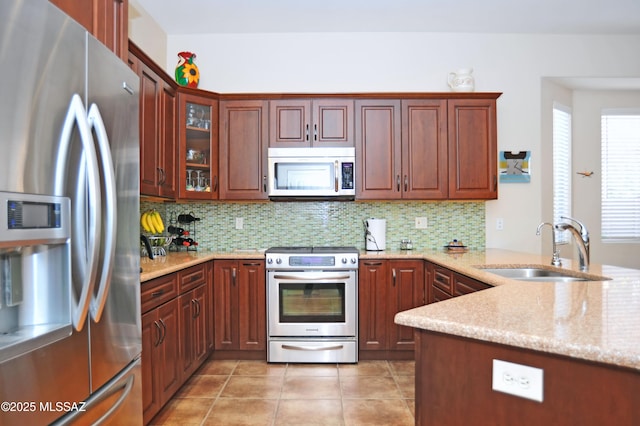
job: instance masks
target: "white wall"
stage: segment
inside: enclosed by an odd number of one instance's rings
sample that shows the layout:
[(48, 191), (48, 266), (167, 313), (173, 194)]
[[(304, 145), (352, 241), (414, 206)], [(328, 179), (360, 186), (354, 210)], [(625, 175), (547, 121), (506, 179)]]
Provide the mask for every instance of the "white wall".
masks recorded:
[[(168, 36), (166, 69), (171, 76), (177, 60), (177, 52), (188, 50), (196, 53), (201, 77), (200, 88), (223, 93), (255, 92), (259, 93), (300, 92), (306, 93), (423, 91), (428, 92), (449, 91), (446, 82), (449, 71), (473, 66), (477, 91), (503, 92), (498, 101), (498, 150), (532, 150), (531, 174), (532, 179), (530, 184), (500, 184), (499, 200), (486, 202), (486, 246), (540, 253), (542, 239), (535, 235), (535, 230), (542, 217), (542, 198), (550, 195), (543, 193), (541, 182), (542, 164), (541, 103), (542, 77), (640, 77), (640, 55), (632, 55), (640, 44), (640, 36), (601, 36), (436, 33), (294, 33), (288, 34), (213, 34)], [(496, 231), (496, 218), (504, 218), (504, 231)]]
[(129, 20), (128, 24), (129, 38), (160, 66), (163, 66), (167, 61), (167, 35), (157, 23), (156, 21), (151, 18), (137, 0), (129, 0)]

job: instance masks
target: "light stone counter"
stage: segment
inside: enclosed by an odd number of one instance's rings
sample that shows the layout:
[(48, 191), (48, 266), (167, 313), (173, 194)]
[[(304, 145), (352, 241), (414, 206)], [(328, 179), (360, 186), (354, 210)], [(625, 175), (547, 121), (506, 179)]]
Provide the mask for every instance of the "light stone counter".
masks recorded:
[[(494, 286), (493, 288), (398, 313), (395, 318), (396, 323), (422, 329), (609, 364), (640, 370), (640, 270), (593, 264), (589, 267), (589, 274), (613, 278), (607, 281), (579, 281), (564, 283), (516, 281), (485, 272), (475, 266), (499, 265), (503, 266), (542, 265), (550, 267), (550, 257), (496, 249), (481, 251), (471, 251), (464, 253), (448, 253), (443, 250), (362, 252), (359, 259), (424, 259)], [(142, 273), (140, 277), (142, 282), (214, 259), (264, 259), (264, 250), (207, 251), (171, 253), (151, 259), (141, 258)], [(562, 258), (563, 268), (569, 271), (579, 271), (575, 262)]]
[[(612, 279), (607, 281), (538, 282), (516, 281), (485, 272), (474, 267), (480, 265), (549, 265), (550, 257), (493, 249), (484, 251), (450, 254), (443, 251), (429, 251), (413, 253), (366, 253), (361, 258), (423, 258), (468, 276), (493, 285), (493, 288), (398, 313), (395, 318), (395, 323), (422, 329), (528, 349), (640, 370), (640, 270), (592, 264), (588, 273)], [(562, 258), (563, 269), (577, 272), (576, 262)]]
[(265, 255), (263, 250), (236, 250), (232, 251), (196, 251), (170, 252), (165, 256), (155, 256), (153, 260), (146, 257), (141, 258), (141, 265), (142, 271), (140, 275), (140, 281), (143, 282), (168, 274), (215, 259), (264, 259)]

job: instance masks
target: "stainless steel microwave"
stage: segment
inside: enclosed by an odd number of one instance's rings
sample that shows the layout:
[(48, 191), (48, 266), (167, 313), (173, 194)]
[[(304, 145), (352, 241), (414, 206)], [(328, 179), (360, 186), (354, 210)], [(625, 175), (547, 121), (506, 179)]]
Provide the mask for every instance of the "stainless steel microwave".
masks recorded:
[(353, 200), (355, 196), (355, 148), (350, 147), (346, 148), (268, 148), (268, 194), (271, 199), (340, 199)]

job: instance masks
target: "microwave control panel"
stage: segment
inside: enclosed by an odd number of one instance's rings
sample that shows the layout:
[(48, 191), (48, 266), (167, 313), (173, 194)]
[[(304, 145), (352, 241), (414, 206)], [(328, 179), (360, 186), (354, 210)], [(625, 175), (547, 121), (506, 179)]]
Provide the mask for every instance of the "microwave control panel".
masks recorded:
[(342, 189), (354, 189), (354, 162), (344, 162), (340, 165), (342, 165)]

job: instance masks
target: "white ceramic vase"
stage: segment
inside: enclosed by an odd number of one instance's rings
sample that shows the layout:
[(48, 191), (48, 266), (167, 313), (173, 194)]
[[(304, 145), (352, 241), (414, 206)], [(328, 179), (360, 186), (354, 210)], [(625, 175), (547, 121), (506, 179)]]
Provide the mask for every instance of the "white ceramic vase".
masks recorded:
[(448, 84), (452, 91), (457, 92), (473, 92), (475, 88), (475, 84), (473, 74), (472, 76), (473, 70), (471, 67), (467, 69), (460, 69), (455, 72), (449, 73)]

